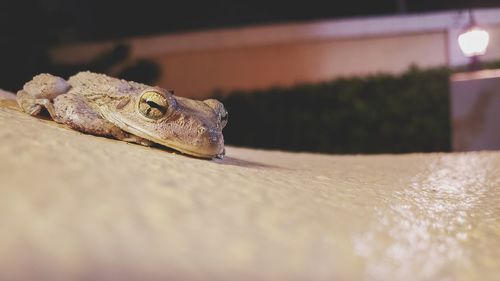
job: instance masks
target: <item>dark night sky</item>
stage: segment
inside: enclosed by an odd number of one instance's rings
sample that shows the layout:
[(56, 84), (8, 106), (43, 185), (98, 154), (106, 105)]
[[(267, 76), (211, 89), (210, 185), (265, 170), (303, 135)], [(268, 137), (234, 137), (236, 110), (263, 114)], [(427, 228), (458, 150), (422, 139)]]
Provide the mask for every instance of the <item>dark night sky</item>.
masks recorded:
[(20, 20), (32, 25), (38, 22), (58, 41), (88, 41), (129, 36), (216, 28), (218, 27), (241, 26), (258, 24), (327, 19), (358, 16), (395, 14), (401, 9), (401, 3), (406, 3), (406, 11), (410, 13), (474, 7), (483, 7), (500, 6), (500, 0), (346, 0), (342, 1), (330, 0), (285, 1), (257, 0), (250, 1), (224, 0), (211, 0), (203, 1), (183, 0), (171, 1), (137, 0), (108, 1), (102, 0), (5, 0), (0, 5), (0, 15), (13, 21)]

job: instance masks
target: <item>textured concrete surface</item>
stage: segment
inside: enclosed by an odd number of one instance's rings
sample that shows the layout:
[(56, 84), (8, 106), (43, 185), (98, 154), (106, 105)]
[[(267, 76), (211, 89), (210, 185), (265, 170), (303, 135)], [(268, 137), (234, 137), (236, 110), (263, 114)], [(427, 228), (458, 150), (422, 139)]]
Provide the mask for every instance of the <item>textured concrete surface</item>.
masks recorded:
[(229, 147), (227, 159), (212, 161), (195, 159), (156, 148), (150, 148), (83, 134), (17, 112), (4, 103), (0, 110), (0, 280), (500, 280), (500, 152), (363, 156), (334, 156), (263, 151)]
[(15, 99), (15, 95), (13, 93), (6, 91), (2, 89), (0, 89), (0, 102), (3, 102), (3, 100), (10, 100)]

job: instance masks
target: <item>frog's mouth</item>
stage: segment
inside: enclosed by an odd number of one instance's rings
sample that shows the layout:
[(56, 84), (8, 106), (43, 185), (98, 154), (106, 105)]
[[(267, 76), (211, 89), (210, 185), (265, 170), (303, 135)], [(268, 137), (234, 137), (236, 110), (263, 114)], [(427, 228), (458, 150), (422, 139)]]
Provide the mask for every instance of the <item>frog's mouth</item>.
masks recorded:
[(201, 158), (213, 159), (214, 157), (221, 158), (224, 156), (224, 149), (219, 148), (215, 149), (210, 149), (207, 151), (201, 151), (207, 149), (202, 147), (190, 147), (179, 143), (161, 139), (155, 137), (148, 134), (143, 134), (137, 133), (136, 135), (144, 138), (156, 143), (176, 150), (182, 153), (190, 155)]
[(178, 151), (182, 153), (201, 158), (211, 159), (215, 157), (221, 158), (224, 154), (224, 146), (222, 141), (222, 145), (215, 144), (196, 146), (191, 145), (172, 140), (161, 138), (152, 134), (146, 130), (142, 128), (128, 124), (113, 114), (107, 114), (106, 118), (121, 129), (131, 134), (138, 136), (156, 143)]

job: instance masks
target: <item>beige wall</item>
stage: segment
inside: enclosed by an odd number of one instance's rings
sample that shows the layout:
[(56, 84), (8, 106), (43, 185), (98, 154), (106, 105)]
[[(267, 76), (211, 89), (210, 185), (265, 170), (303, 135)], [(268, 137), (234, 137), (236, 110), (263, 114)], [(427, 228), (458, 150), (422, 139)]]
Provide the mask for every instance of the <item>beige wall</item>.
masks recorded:
[(490, 40), (487, 51), (486, 53), (482, 59), (486, 61), (496, 60), (500, 60), (500, 25), (496, 25), (498, 26), (489, 26), (485, 28), (488, 32), (490, 36)]
[(455, 74), (451, 78), (450, 88), (451, 98), (452, 142), (454, 151), (500, 150), (500, 130), (498, 130), (498, 121), (500, 118), (500, 70), (484, 70), (476, 72)]
[[(459, 49), (457, 38), (469, 21), (469, 15), (460, 10), (447, 12), (362, 18), (244, 27), (130, 38), (122, 40), (131, 47), (130, 61), (146, 58), (158, 62), (162, 68), (161, 86), (175, 89), (178, 95), (197, 97), (210, 96), (216, 89), (226, 92), (237, 90), (257, 90), (276, 86), (284, 87), (296, 84), (331, 80), (342, 76), (365, 75), (379, 72), (392, 73), (401, 73), (413, 64), (423, 68), (439, 66), (455, 67), (469, 63)], [(68, 64), (86, 63), (101, 53), (111, 49), (116, 43), (112, 41), (106, 41), (57, 47), (52, 50), (52, 58), (55, 63)], [(480, 24), (490, 32), (490, 47), (482, 60), (500, 60), (500, 9), (475, 9), (474, 14)]]
[(446, 64), (446, 32), (430, 33), (385, 37), (350, 39), (309, 42), (300, 42), (275, 45), (217, 50), (199, 51), (170, 54), (165, 56), (154, 58), (162, 67), (162, 79), (158, 82), (162, 86), (173, 88), (178, 95), (203, 97), (211, 95), (215, 88), (224, 91), (261, 89), (277, 86), (289, 86), (295, 84), (330, 80), (340, 76), (362, 75), (380, 72), (398, 73), (405, 70), (413, 63), (421, 67), (441, 66)]

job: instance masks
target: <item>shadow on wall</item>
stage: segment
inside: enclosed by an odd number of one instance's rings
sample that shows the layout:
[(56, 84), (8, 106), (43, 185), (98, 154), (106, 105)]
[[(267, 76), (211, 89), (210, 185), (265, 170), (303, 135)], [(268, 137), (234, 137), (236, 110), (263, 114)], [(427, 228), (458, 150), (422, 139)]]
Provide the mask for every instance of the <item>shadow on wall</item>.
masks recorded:
[[(156, 63), (147, 59), (130, 60), (130, 46), (123, 44), (117, 44), (114, 48), (107, 52), (102, 53), (91, 61), (85, 64), (75, 65), (64, 65), (54, 64), (47, 60), (41, 60), (38, 65), (21, 71), (14, 71), (13, 75), (7, 77), (11, 79), (0, 79), (1, 88), (15, 92), (20, 89), (25, 82), (30, 80), (35, 75), (45, 72), (66, 78), (75, 74), (80, 71), (90, 71), (107, 74), (112, 76), (147, 84), (155, 84), (161, 74), (161, 67)], [(17, 65), (13, 69), (20, 69)]]
[(130, 61), (130, 46), (123, 44), (117, 44), (113, 49), (98, 56), (89, 63), (80, 65), (51, 65), (54, 74), (64, 77), (68, 77), (80, 71), (85, 70), (101, 73), (105, 73), (111, 76), (147, 84), (155, 84), (161, 74), (160, 66), (156, 63), (150, 60), (142, 59)]

